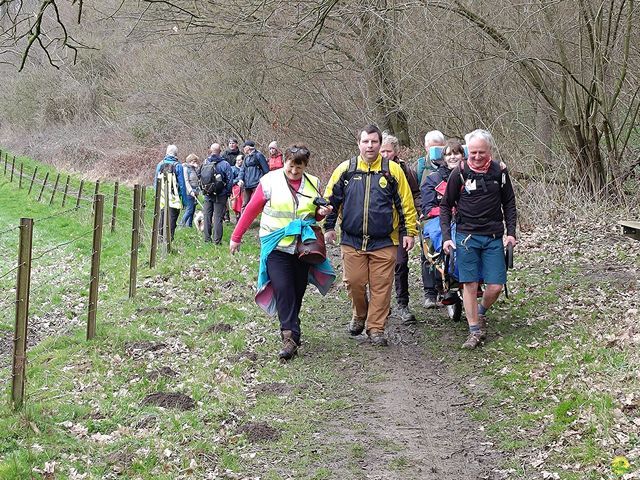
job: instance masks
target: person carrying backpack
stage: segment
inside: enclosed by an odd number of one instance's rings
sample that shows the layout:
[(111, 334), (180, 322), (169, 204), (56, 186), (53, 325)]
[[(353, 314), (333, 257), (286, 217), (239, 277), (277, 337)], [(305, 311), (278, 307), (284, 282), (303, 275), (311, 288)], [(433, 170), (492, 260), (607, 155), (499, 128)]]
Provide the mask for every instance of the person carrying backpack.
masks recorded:
[(204, 229), (203, 234), (205, 242), (212, 242), (212, 225), (213, 227), (213, 243), (218, 245), (221, 244), (223, 232), (223, 221), (229, 195), (230, 195), (233, 183), (233, 175), (230, 164), (220, 155), (221, 149), (219, 143), (215, 143), (210, 146), (209, 155), (200, 169), (200, 188), (204, 195), (203, 207), (204, 223)]
[(159, 233), (161, 239), (164, 235), (164, 227), (165, 189), (165, 185), (168, 186), (169, 192), (168, 196), (169, 200), (169, 227), (172, 241), (174, 238), (177, 221), (181, 210), (187, 201), (187, 190), (183, 168), (177, 158), (177, 152), (178, 150), (176, 145), (169, 145), (166, 150), (166, 155), (162, 161), (156, 166), (154, 181), (154, 188), (157, 184), (158, 177), (168, 180), (161, 183)]
[(340, 243), (343, 262), (343, 278), (352, 302), (352, 317), (348, 329), (351, 335), (360, 335), (365, 329), (373, 346), (386, 346), (385, 330), (390, 308), (391, 297), (398, 246), (402, 246), (407, 252), (413, 248), (417, 222), (415, 206), (409, 185), (400, 165), (380, 156), (382, 133), (376, 125), (368, 125), (359, 133), (358, 140), (360, 155), (341, 163), (333, 172), (324, 195), (334, 208), (325, 221), (325, 243), (335, 243), (336, 237), (335, 226), (340, 217), (341, 235)]
[(178, 225), (190, 228), (193, 226), (193, 221), (197, 198), (200, 192), (199, 165), (199, 157), (192, 153), (187, 156), (183, 165), (186, 180), (185, 182), (187, 193), (184, 211), (182, 218)]
[[(516, 221), (517, 217), (515, 195), (506, 166), (493, 160), (494, 139), (487, 130), (477, 129), (467, 135), (468, 159), (452, 170), (440, 206), (439, 215), (443, 241), (443, 249), (448, 255), (455, 248), (459, 280), (463, 285), (463, 301), (469, 328), (469, 336), (462, 346), (465, 349), (474, 349), (487, 338), (487, 326), (486, 313), (499, 296), (506, 281), (506, 269), (503, 245), (516, 245)], [(487, 285), (479, 306), (476, 295), (481, 275)], [(451, 239), (451, 224), (454, 207), (456, 227), (455, 238)], [(506, 236), (503, 240), (506, 225)]]
[(245, 156), (240, 171), (240, 175), (238, 183), (243, 190), (243, 209), (245, 208), (255, 191), (262, 176), (269, 172), (269, 167), (266, 159), (262, 153), (255, 148), (255, 143), (250, 140), (246, 140), (243, 147)]

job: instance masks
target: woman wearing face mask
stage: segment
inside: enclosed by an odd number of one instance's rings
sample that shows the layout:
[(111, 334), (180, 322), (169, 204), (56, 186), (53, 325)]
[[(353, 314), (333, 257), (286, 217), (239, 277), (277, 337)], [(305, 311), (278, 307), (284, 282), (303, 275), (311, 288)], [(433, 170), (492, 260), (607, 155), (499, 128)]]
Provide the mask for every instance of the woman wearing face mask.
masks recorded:
[(260, 265), (256, 303), (270, 315), (278, 315), (283, 344), (278, 356), (283, 360), (289, 360), (294, 356), (300, 344), (301, 331), (299, 314), (307, 283), (314, 283), (324, 296), (335, 279), (335, 273), (327, 260), (318, 265), (312, 265), (301, 260), (296, 253), (296, 243), (301, 236), (314, 234), (310, 227), (330, 213), (333, 206), (317, 206), (314, 200), (321, 195), (318, 177), (305, 173), (311, 153), (305, 145), (291, 145), (286, 151), (283, 168), (271, 171), (262, 177), (232, 234), (230, 242), (230, 251), (233, 255), (239, 251), (242, 237), (258, 214), (262, 213), (259, 233), (261, 244)]

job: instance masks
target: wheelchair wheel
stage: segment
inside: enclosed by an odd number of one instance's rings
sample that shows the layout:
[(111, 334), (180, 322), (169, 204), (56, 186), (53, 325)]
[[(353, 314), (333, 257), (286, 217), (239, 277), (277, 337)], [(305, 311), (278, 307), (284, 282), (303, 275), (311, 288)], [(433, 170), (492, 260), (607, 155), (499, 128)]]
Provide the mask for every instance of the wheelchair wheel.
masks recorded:
[(459, 300), (453, 304), (446, 307), (448, 316), (451, 320), (455, 322), (459, 322), (461, 320), (462, 312), (463, 304), (462, 306), (462, 301)]

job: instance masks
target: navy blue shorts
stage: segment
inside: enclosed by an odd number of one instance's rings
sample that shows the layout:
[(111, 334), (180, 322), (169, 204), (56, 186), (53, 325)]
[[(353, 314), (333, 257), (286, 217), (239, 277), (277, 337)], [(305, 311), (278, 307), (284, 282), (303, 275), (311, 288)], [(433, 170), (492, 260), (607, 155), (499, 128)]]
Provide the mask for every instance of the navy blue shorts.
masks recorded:
[(507, 279), (504, 252), (504, 248), (502, 238), (494, 238), (494, 236), (479, 235), (473, 234), (456, 233), (455, 239), (456, 245), (456, 258), (459, 274), (459, 281), (462, 283), (477, 282), (481, 280), (488, 284), (505, 284)]

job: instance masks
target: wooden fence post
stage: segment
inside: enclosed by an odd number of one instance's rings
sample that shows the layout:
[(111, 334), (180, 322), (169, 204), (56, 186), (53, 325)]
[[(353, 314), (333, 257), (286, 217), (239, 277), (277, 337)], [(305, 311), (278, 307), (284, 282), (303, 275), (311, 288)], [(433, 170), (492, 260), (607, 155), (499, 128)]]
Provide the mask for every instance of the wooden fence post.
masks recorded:
[(79, 189), (77, 197), (76, 205), (75, 207), (76, 209), (80, 207), (81, 196), (82, 194), (84, 184), (84, 180), (81, 180)]
[(14, 181), (13, 180), (15, 167), (15, 161), (16, 159), (14, 155), (13, 157), (11, 169), (10, 178), (10, 182)]
[[(7, 171), (8, 155), (5, 151), (4, 164), (4, 175), (6, 176)], [(1, 154), (0, 156), (1, 158)]]
[(23, 188), (22, 187), (23, 168), (23, 163), (22, 161), (20, 165), (19, 180), (19, 189)]
[(49, 205), (52, 205), (54, 200), (55, 195), (59, 182), (60, 177), (60, 173), (58, 173), (56, 177), (56, 178), (51, 196)]
[(115, 230), (117, 212), (118, 200), (119, 182), (116, 181), (114, 186), (113, 201), (112, 215), (111, 222), (111, 232), (112, 234)]
[(27, 218), (21, 218), (20, 225), (20, 238), (16, 295), (14, 346), (12, 376), (12, 400), (14, 408), (19, 409), (23, 403), (25, 385), (26, 350), (27, 342), (27, 331), (31, 269), (32, 247), (33, 219)]
[(28, 194), (31, 194), (32, 189), (36, 176), (38, 168), (37, 165), (34, 170), (30, 184), (29, 191), (28, 189)]
[(144, 242), (145, 232), (145, 222), (146, 200), (146, 186), (141, 186), (141, 198), (140, 221), (140, 243)]
[(169, 178), (167, 173), (163, 174), (164, 192), (163, 227), (163, 239), (166, 246), (166, 250), (168, 254), (171, 253), (171, 229), (169, 223), (170, 214), (169, 213)]
[(67, 177), (65, 185), (63, 194), (62, 207), (64, 207), (66, 203), (67, 197), (70, 181), (70, 175), (67, 175)]
[(141, 189), (140, 185), (134, 185), (133, 212), (133, 219), (131, 245), (130, 260), (129, 298), (135, 297), (137, 285), (137, 274), (138, 254), (140, 235), (140, 224), (141, 198)]
[(94, 196), (94, 220), (93, 241), (91, 265), (91, 272), (88, 311), (87, 334), (87, 340), (94, 339), (96, 332), (96, 317), (98, 297), (98, 293), (100, 269), (100, 263), (101, 247), (103, 223), (104, 199), (103, 195), (98, 194)]
[(150, 259), (149, 264), (150, 268), (155, 268), (157, 252), (158, 236), (159, 215), (160, 205), (161, 183), (162, 179), (158, 176), (155, 187), (154, 206), (154, 211), (153, 216), (151, 238)]
[(47, 172), (44, 179), (37, 201), (40, 202), (49, 176), (49, 172)]

